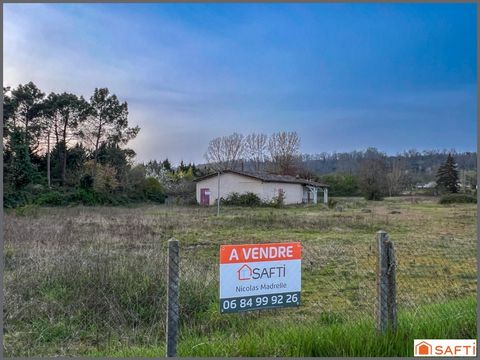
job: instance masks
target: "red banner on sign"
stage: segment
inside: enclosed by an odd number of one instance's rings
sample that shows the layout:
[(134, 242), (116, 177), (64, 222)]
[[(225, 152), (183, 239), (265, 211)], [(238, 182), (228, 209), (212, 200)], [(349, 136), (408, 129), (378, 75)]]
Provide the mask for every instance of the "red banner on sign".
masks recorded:
[(301, 259), (301, 242), (294, 242), (292, 243), (282, 243), (260, 244), (230, 245), (224, 245), (220, 247), (220, 264), (253, 262), (271, 261), (286, 260), (292, 260)]

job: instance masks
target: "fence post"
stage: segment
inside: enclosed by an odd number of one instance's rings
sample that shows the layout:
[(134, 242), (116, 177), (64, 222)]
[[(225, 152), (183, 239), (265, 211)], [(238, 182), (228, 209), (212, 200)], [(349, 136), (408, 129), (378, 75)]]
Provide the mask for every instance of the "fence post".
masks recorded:
[(387, 243), (387, 251), (388, 263), (387, 276), (388, 292), (387, 299), (388, 317), (389, 325), (391, 326), (392, 330), (396, 330), (397, 324), (397, 313), (396, 290), (396, 260), (394, 244), (390, 240)]
[(179, 318), (179, 264), (180, 260), (179, 255), (179, 241), (173, 238), (168, 241), (168, 270), (167, 303), (167, 318), (166, 322), (167, 327), (166, 332), (166, 357), (176, 357), (177, 342)]
[(383, 333), (390, 327), (396, 329), (396, 286), (395, 255), (395, 250), (392, 242), (389, 240), (388, 235), (385, 231), (378, 231), (376, 235), (377, 241), (378, 256), (377, 265), (377, 298), (376, 321), (376, 325), (377, 331)]

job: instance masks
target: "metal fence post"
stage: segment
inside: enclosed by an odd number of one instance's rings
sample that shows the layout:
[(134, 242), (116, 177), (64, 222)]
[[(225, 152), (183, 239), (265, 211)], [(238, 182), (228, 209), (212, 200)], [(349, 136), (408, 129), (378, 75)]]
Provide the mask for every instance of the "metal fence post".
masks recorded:
[(166, 322), (167, 327), (166, 332), (166, 357), (176, 357), (177, 343), (179, 320), (179, 264), (180, 260), (179, 255), (179, 241), (173, 238), (168, 241), (168, 275), (167, 298), (167, 318)]
[(378, 231), (376, 235), (378, 252), (377, 265), (377, 298), (376, 321), (376, 325), (377, 331), (383, 333), (389, 328), (396, 329), (397, 314), (396, 313), (396, 286), (395, 255), (395, 250), (392, 242), (389, 240), (388, 235), (385, 231)]

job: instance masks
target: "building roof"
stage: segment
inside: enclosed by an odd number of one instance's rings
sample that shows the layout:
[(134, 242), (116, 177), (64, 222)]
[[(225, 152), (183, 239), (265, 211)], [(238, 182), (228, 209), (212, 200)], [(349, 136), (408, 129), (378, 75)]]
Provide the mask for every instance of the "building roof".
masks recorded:
[[(262, 173), (257, 173), (240, 171), (230, 170), (223, 170), (222, 173), (231, 173), (252, 178), (259, 180), (263, 182), (288, 183), (307, 185), (318, 187), (328, 187), (328, 185), (320, 183), (310, 180), (288, 175), (282, 175)], [(194, 180), (196, 182), (204, 180), (218, 175), (218, 173), (212, 173), (207, 175), (200, 177)]]

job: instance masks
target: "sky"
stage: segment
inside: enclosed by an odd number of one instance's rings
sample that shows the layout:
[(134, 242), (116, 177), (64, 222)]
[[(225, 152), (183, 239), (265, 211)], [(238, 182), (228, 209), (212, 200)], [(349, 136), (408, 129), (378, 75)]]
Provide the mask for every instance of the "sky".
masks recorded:
[(129, 123), (141, 127), (138, 137), (128, 145), (137, 152), (137, 161), (168, 158), (175, 163), (182, 161), (200, 163), (211, 138), (234, 133), (297, 131), (301, 138), (302, 153), (341, 152), (375, 147), (391, 155), (409, 149), (455, 149), (459, 151), (475, 151), (477, 114), (476, 4), (145, 4), (139, 4), (4, 4), (4, 86), (15, 86), (32, 81), (45, 92), (71, 92), (89, 98), (96, 87), (107, 87), (129, 106)]

